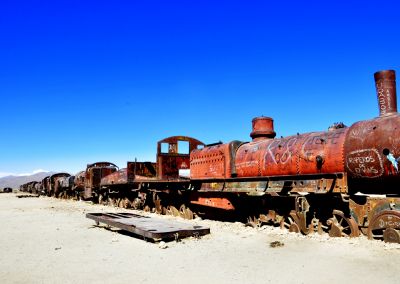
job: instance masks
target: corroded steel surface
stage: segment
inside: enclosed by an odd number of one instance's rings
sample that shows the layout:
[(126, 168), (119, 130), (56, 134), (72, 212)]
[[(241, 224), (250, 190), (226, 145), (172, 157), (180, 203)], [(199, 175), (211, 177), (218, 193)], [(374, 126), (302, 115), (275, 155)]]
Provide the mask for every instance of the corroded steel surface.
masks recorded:
[(101, 181), (101, 186), (104, 186), (118, 184), (125, 184), (128, 182), (127, 177), (127, 168), (123, 168), (102, 178)]
[(190, 170), (192, 179), (208, 179), (215, 178), (219, 179), (224, 178), (229, 178), (236, 175), (236, 169), (234, 163), (234, 159), (237, 149), (243, 142), (238, 141), (234, 141), (226, 144), (219, 144), (211, 146), (206, 147), (203, 149), (194, 150), (191, 154), (190, 159)]
[(345, 143), (345, 164), (349, 179), (354, 179), (352, 186), (357, 190), (369, 189), (377, 192), (388, 189), (394, 182), (398, 183), (400, 180), (398, 165), (398, 160), (400, 156), (400, 117), (397, 113), (387, 116), (382, 116), (371, 120), (363, 121), (353, 124), (350, 128)]
[(269, 117), (257, 117), (252, 120), (252, 132), (250, 133), (250, 137), (255, 141), (259, 139), (272, 138), (274, 138), (276, 135), (273, 124), (273, 119)]
[(380, 116), (391, 115), (389, 114), (397, 113), (397, 105), (396, 88), (395, 71), (391, 70), (387, 70), (378, 72), (374, 74), (376, 90), (378, 100)]
[(224, 197), (207, 197), (197, 196), (191, 200), (190, 203), (194, 204), (199, 205), (216, 208), (226, 210), (234, 210), (235, 208), (229, 199)]
[(337, 129), (327, 132), (318, 132), (286, 137), (286, 138), (262, 140), (243, 144), (238, 150), (236, 154), (235, 164), (238, 177), (269, 176), (297, 175), (314, 174), (326, 174), (340, 172), (344, 172), (343, 157), (343, 142), (348, 129), (344, 128), (342, 129)]

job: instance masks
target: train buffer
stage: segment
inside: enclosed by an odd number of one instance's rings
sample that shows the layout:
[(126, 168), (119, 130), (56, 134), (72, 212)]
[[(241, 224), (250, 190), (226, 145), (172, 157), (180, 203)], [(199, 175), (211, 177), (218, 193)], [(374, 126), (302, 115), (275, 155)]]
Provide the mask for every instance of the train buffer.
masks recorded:
[(145, 240), (150, 239), (155, 241), (164, 240), (176, 240), (188, 237), (197, 237), (211, 233), (208, 227), (193, 225), (173, 220), (168, 220), (157, 217), (152, 217), (131, 213), (87, 213), (86, 217), (95, 221), (97, 226), (101, 223), (129, 232), (135, 235), (142, 236)]

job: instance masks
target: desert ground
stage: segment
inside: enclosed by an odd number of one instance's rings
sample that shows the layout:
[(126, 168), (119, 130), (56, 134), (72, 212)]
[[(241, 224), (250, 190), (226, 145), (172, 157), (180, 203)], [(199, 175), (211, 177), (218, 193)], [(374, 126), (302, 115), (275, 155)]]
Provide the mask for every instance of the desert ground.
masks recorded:
[[(172, 241), (166, 243), (166, 248), (157, 243), (145, 241), (102, 226), (95, 226), (94, 221), (86, 218), (85, 214), (89, 212), (114, 212), (131, 211), (69, 200), (59, 200), (47, 197), (33, 198), (17, 198), (15, 193), (0, 194), (0, 283), (356, 283), (398, 283), (399, 279), (398, 273), (400, 264), (400, 245), (368, 240), (364, 237), (350, 239), (342, 238), (330, 238), (326, 235), (311, 235), (305, 236), (268, 226), (257, 228), (246, 227), (241, 223), (232, 223), (204, 220), (179, 221), (211, 227), (211, 234), (200, 238), (188, 238), (178, 242)], [(284, 246), (271, 247), (270, 243), (280, 241)], [(175, 218), (168, 216), (161, 216), (150, 213), (143, 213), (159, 218)]]

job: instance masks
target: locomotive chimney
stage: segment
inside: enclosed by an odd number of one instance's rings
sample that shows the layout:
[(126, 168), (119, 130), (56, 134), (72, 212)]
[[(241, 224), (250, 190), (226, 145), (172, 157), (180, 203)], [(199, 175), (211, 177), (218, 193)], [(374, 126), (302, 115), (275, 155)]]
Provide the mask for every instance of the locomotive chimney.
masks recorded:
[(252, 132), (250, 133), (250, 137), (254, 140), (252, 141), (257, 141), (263, 139), (271, 139), (275, 137), (276, 133), (274, 132), (273, 119), (269, 117), (265, 117), (261, 116), (263, 117), (257, 117), (252, 120)]
[(379, 71), (374, 74), (376, 90), (377, 94), (380, 116), (386, 116), (392, 114), (397, 113), (397, 102), (396, 91), (395, 70), (386, 70), (384, 71)]

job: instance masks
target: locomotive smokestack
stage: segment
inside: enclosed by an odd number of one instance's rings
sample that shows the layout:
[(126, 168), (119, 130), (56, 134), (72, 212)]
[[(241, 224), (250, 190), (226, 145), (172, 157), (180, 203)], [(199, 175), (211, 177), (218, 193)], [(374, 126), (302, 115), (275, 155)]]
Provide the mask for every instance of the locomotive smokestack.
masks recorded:
[(397, 113), (397, 100), (396, 91), (395, 70), (386, 70), (384, 71), (379, 71), (374, 74), (376, 90), (377, 94), (380, 116), (385, 116), (390, 114)]
[(275, 131), (274, 133), (273, 119), (269, 117), (265, 117), (261, 116), (263, 117), (257, 117), (252, 120), (252, 132), (250, 133), (250, 137), (255, 141), (262, 139), (270, 138), (274, 138), (276, 135)]

